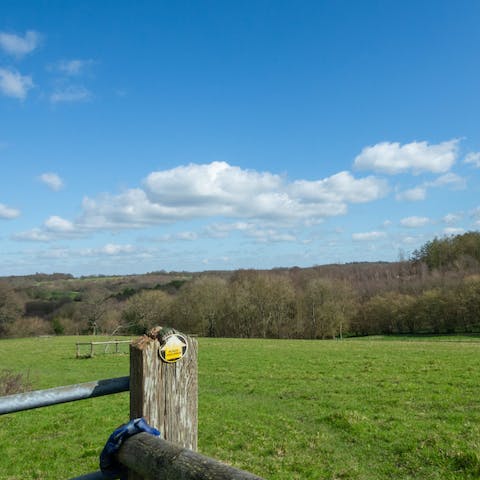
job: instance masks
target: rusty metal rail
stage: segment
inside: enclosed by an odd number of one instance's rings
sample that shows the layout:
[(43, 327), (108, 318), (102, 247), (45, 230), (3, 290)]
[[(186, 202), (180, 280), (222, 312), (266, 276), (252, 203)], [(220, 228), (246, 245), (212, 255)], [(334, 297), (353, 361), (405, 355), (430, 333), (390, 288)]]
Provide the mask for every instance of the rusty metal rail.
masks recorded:
[(43, 407), (58, 404), (102, 396), (129, 391), (130, 378), (126, 376), (122, 377), (95, 381), (73, 385), (34, 391), (0, 397), (0, 415)]

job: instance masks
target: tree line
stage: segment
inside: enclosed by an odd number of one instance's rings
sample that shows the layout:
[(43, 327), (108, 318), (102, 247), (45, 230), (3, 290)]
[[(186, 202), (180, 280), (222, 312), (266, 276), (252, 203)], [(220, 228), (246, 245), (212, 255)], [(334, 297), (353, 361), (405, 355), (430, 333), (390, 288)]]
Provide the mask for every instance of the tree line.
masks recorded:
[(307, 338), (311, 339), (334, 338), (356, 335), (480, 332), (480, 232), (470, 232), (463, 235), (431, 240), (413, 253), (410, 259), (396, 262), (360, 263), (268, 270), (240, 270), (232, 272), (176, 273), (157, 272), (145, 275), (117, 277), (91, 277), (78, 279), (62, 274), (7, 278), (0, 280), (0, 336), (20, 336), (42, 334), (117, 333), (140, 334), (156, 325), (169, 325), (187, 333), (216, 337)]

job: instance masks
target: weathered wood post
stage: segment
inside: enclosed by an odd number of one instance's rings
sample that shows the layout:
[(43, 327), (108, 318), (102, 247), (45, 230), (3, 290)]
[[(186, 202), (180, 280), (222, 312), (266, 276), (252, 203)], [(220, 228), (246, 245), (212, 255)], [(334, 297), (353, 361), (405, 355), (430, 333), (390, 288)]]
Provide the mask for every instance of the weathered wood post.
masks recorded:
[(193, 451), (182, 448), (174, 444), (145, 433), (140, 433), (126, 440), (118, 454), (118, 460), (132, 471), (138, 472), (139, 478), (147, 480), (262, 480), (262, 478), (250, 473), (222, 463)]
[(144, 417), (150, 425), (160, 430), (162, 438), (185, 448), (192, 450), (197, 450), (198, 390), (197, 375), (198, 369), (197, 362), (198, 350), (197, 341), (172, 329), (156, 327), (147, 334), (133, 342), (130, 347), (130, 419)]

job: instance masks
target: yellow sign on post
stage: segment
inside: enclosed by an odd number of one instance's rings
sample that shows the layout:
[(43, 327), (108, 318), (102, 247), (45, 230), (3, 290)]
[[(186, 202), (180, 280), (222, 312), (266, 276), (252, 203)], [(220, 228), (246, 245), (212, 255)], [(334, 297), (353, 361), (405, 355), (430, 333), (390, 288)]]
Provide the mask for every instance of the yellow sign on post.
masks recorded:
[(159, 351), (160, 356), (162, 360), (168, 363), (174, 363), (181, 359), (185, 355), (187, 348), (187, 341), (183, 335), (177, 333), (173, 333), (165, 337)]

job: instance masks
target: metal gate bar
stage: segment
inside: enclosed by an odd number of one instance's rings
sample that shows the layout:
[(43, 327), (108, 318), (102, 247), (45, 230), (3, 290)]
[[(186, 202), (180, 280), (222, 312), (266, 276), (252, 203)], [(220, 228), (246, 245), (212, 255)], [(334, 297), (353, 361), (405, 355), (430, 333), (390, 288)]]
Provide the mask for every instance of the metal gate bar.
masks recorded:
[(0, 415), (63, 403), (107, 395), (124, 392), (129, 390), (130, 376), (101, 380), (78, 384), (28, 392), (0, 397)]

